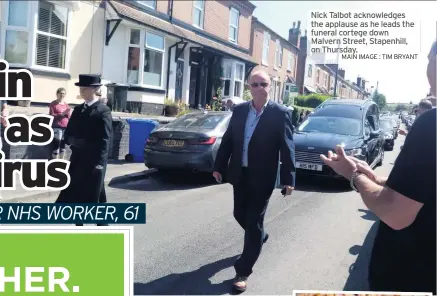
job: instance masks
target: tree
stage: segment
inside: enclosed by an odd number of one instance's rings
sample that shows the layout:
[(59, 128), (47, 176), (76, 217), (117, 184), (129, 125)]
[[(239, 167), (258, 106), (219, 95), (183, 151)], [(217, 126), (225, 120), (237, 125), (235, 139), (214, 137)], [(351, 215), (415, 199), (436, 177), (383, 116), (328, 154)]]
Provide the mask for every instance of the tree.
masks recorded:
[(407, 106), (403, 104), (398, 104), (395, 109), (395, 112), (399, 112), (408, 110)]
[(386, 98), (385, 95), (382, 94), (377, 91), (376, 90), (373, 96), (373, 99), (379, 107), (381, 111), (383, 109), (387, 106)]

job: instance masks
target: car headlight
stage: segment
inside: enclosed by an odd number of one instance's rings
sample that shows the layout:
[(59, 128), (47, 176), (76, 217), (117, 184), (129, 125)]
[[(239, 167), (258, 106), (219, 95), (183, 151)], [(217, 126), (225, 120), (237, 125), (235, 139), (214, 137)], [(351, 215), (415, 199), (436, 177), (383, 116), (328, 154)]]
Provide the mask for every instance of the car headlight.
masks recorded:
[(355, 149), (345, 150), (346, 155), (351, 156), (360, 155), (362, 154), (362, 150), (361, 148), (357, 148)]
[(392, 139), (393, 137), (393, 135), (389, 134), (385, 134), (384, 137), (386, 139)]

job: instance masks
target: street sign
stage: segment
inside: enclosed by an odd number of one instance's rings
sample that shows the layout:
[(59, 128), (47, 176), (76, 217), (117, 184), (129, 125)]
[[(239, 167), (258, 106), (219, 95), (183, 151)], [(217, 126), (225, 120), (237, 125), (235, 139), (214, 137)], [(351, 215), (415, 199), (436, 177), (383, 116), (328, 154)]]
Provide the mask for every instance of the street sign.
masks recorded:
[(293, 85), (291, 86), (290, 87), (290, 92), (293, 93), (298, 93), (298, 87), (294, 85)]

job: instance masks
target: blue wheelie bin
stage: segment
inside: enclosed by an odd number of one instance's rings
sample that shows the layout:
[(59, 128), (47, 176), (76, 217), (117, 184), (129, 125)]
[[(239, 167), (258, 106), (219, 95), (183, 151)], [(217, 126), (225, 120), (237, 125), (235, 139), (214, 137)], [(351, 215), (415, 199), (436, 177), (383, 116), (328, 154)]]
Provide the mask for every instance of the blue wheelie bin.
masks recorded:
[(125, 158), (126, 161), (140, 162), (144, 162), (144, 148), (147, 140), (151, 132), (158, 126), (158, 122), (152, 120), (146, 119), (126, 119), (130, 126), (129, 139), (129, 154), (126, 155)]

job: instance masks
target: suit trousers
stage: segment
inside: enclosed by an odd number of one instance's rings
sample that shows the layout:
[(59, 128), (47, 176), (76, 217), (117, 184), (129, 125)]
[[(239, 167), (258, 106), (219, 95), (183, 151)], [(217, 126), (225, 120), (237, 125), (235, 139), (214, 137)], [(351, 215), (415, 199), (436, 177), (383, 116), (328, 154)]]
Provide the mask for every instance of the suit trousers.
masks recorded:
[(274, 188), (274, 184), (266, 184), (263, 180), (263, 174), (252, 171), (247, 168), (243, 168), (240, 182), (234, 185), (234, 216), (236, 220), (243, 229), (245, 233), (244, 238), (244, 246), (242, 254), (235, 262), (234, 267), (237, 274), (243, 276), (248, 276), (253, 272), (253, 268), (261, 252), (263, 244), (263, 240), (265, 235), (264, 226), (264, 219), (270, 197)]

